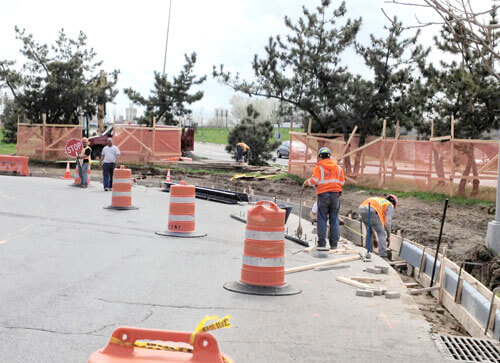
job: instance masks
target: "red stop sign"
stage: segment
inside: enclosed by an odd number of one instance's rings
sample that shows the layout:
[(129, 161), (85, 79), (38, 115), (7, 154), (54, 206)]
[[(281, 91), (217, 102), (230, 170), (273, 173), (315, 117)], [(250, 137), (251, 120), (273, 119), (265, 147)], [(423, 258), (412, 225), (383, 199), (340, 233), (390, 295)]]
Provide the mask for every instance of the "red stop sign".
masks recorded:
[(81, 140), (73, 138), (74, 139), (70, 139), (66, 144), (66, 148), (65, 146), (66, 153), (68, 156), (75, 157), (80, 154), (83, 149), (83, 145), (81, 141)]

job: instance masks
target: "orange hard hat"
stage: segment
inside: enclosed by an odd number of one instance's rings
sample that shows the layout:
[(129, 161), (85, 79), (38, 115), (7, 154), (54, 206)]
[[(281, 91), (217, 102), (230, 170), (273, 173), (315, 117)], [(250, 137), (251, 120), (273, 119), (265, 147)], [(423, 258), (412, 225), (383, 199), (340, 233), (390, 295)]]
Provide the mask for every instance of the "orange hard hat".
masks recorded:
[(88, 139), (84, 137), (83, 139), (82, 137), (82, 143), (88, 143)]

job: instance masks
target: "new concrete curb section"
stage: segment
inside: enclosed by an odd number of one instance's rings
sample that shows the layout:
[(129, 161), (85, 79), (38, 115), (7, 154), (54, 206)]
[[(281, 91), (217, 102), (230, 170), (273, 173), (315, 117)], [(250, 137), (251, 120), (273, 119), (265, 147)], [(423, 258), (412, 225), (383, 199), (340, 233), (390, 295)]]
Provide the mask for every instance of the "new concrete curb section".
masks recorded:
[[(461, 304), (470, 315), (472, 315), (485, 329), (487, 322), (491, 305), (489, 300), (482, 295), (478, 290), (466, 281), (464, 281), (460, 298)], [(400, 257), (414, 267), (419, 268), (422, 260), (423, 249), (408, 242), (404, 241), (401, 248)], [(458, 274), (445, 266), (444, 277), (444, 289), (452, 296), (456, 295), (458, 283)], [(422, 272), (430, 278), (432, 275), (434, 260), (435, 257), (425, 252), (425, 266)], [(497, 309), (495, 313), (493, 335), (496, 340), (500, 339), (500, 310)], [(438, 259), (436, 263), (434, 282), (438, 279), (438, 273), (442, 262)]]

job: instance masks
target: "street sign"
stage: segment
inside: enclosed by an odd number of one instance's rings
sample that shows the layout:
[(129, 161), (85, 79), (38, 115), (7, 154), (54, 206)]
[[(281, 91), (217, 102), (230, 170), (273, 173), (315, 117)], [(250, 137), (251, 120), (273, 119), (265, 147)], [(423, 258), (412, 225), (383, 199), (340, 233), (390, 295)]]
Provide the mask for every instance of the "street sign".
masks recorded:
[(65, 151), (66, 149), (66, 154), (71, 157), (75, 157), (81, 153), (83, 149), (83, 145), (81, 141), (81, 140), (73, 138), (69, 140), (66, 144)]

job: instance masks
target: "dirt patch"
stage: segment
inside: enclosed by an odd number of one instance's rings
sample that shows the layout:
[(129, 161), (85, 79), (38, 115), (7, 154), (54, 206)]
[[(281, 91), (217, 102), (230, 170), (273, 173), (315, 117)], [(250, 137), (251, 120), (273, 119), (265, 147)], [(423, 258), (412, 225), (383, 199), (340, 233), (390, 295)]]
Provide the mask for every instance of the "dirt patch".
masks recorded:
[[(455, 318), (445, 309), (440, 305), (435, 297), (428, 293), (421, 293), (423, 294), (413, 296), (413, 297), (424, 317), (429, 323), (431, 325), (432, 333), (452, 335), (469, 336), (467, 332)], [(415, 282), (414, 278), (407, 276), (404, 272), (399, 274), (404, 283)]]

